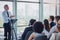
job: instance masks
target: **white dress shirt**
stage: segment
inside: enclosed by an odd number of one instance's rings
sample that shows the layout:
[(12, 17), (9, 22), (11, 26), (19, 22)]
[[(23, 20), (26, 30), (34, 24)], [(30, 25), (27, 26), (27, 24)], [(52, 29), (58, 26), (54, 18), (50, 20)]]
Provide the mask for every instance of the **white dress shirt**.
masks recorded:
[(12, 14), (8, 11), (7, 11), (3, 11), (2, 14), (4, 22), (4, 23), (8, 23), (10, 19), (7, 14), (7, 12), (8, 12), (9, 16)]
[(48, 36), (49, 32), (45, 29), (44, 28), (43, 32), (47, 37), (48, 39)]
[(48, 39), (52, 34), (53, 33), (57, 30), (56, 29), (57, 25), (53, 26), (50, 30), (49, 34), (48, 35)]

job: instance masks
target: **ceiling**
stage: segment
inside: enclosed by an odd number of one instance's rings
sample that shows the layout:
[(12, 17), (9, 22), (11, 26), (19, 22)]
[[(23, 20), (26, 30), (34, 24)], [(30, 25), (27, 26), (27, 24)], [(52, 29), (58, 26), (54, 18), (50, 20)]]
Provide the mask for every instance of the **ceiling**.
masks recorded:
[(8, 1), (13, 2), (13, 0), (0, 0), (1, 1)]

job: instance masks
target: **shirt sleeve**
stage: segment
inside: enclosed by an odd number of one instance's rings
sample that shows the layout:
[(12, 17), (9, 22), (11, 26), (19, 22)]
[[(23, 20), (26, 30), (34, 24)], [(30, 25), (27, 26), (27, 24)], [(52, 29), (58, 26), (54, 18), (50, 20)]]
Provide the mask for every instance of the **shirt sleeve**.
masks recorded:
[(52, 27), (48, 35), (48, 37), (49, 39), (51, 35), (53, 35), (51, 34), (55, 32), (56, 26)]

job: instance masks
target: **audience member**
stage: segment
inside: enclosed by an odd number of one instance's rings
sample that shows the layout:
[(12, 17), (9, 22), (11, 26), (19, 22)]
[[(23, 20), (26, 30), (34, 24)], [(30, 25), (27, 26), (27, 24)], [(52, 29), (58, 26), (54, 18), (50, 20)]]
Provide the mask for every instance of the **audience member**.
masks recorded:
[(50, 38), (52, 34), (52, 33), (56, 32), (56, 30), (57, 24), (60, 19), (60, 16), (56, 16), (55, 19), (56, 25), (50, 29), (50, 31), (48, 35), (48, 38)]
[(50, 16), (50, 18), (49, 19), (51, 28), (57, 24), (54, 22), (54, 16)]
[(33, 29), (34, 31), (30, 36), (28, 40), (32, 40), (36, 37), (40, 35), (44, 35), (42, 32), (44, 28), (43, 24), (41, 23), (43, 22), (38, 22), (40, 21), (36, 22), (35, 22), (33, 26)]
[(37, 21), (35, 19), (31, 19), (29, 23), (29, 27), (25, 28), (25, 29), (22, 35), (21, 40), (25, 40), (25, 38), (26, 34), (30, 31), (33, 31), (32, 26), (34, 23), (35, 22)]
[(43, 33), (46, 33), (44, 34), (48, 36), (50, 29), (49, 21), (46, 19), (44, 21), (44, 28)]
[(53, 33), (50, 39), (51, 40), (60, 40), (60, 22), (59, 24), (60, 20), (59, 19), (56, 30), (57, 33)]

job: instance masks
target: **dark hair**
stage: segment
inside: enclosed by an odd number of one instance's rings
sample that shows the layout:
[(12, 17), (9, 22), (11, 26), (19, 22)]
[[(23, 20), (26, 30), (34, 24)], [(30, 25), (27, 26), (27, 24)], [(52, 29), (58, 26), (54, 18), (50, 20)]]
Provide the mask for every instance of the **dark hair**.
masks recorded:
[(58, 22), (60, 20), (60, 16), (55, 16), (56, 21)]
[(29, 27), (31, 25), (33, 25), (36, 20), (35, 19), (31, 19), (29, 23)]
[(33, 26), (34, 32), (41, 33), (42, 33), (42, 32), (44, 28), (43, 24), (41, 23), (43, 22), (37, 21), (39, 22), (35, 22)]
[(50, 18), (53, 22), (54, 20), (54, 16), (50, 16)]
[(4, 4), (4, 7), (8, 7), (7, 3), (5, 6)]
[(49, 33), (50, 29), (49, 26), (49, 22), (46, 18), (44, 21), (45, 30), (46, 29)]
[(60, 24), (57, 24), (57, 27), (60, 32)]

